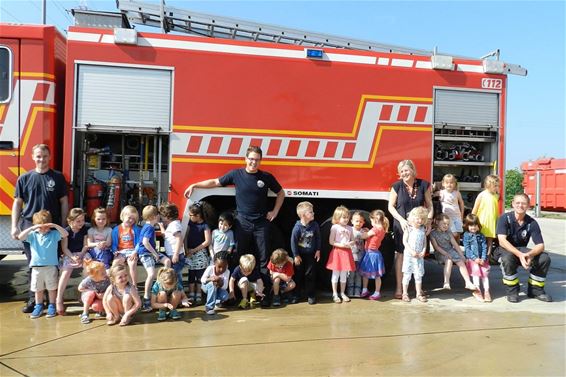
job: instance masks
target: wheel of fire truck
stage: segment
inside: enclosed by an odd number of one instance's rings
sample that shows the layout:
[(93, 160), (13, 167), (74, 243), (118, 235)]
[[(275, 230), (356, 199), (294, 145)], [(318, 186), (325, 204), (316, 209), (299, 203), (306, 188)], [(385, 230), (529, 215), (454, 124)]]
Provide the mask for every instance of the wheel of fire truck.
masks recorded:
[[(318, 285), (320, 289), (327, 290), (331, 289), (330, 280), (332, 272), (325, 267), (328, 260), (329, 254), (331, 247), (328, 242), (331, 228), (333, 226), (331, 217), (325, 220), (320, 226), (321, 234), (321, 259), (319, 265), (319, 280)], [(395, 245), (393, 241), (393, 235), (391, 231), (389, 231), (382, 242), (380, 249), (384, 260), (385, 270), (385, 274), (382, 279), (386, 278), (392, 271), (394, 261)], [(364, 227), (371, 228), (371, 224), (368, 211), (355, 209), (349, 211), (351, 215), (356, 212), (361, 212), (364, 218), (365, 223)], [(368, 288), (373, 289), (374, 282), (370, 280)]]

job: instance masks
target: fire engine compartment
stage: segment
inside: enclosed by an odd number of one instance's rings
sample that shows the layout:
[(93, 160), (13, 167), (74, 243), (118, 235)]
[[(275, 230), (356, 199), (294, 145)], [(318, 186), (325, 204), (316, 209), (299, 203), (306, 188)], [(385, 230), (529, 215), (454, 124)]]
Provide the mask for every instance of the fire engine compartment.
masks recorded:
[(133, 205), (140, 211), (146, 205), (151, 204), (156, 205), (167, 199), (169, 187), (169, 136), (161, 134), (129, 134), (123, 133), (85, 132), (77, 131), (75, 135), (76, 154), (73, 162), (75, 166), (73, 184), (76, 193), (74, 201), (76, 205), (86, 209), (89, 216), (96, 207), (107, 207), (111, 223), (118, 222), (120, 209), (127, 205)]

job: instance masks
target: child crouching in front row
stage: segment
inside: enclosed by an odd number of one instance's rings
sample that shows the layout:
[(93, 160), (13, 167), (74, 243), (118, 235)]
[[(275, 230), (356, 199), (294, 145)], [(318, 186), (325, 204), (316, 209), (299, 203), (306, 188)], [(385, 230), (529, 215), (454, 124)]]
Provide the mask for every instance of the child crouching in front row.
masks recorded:
[[(162, 267), (157, 274), (157, 279), (152, 286), (151, 295), (151, 307), (155, 309), (159, 309), (157, 321), (166, 321), (168, 314), (171, 319), (176, 320), (180, 319), (181, 316), (176, 309), (181, 303), (187, 307), (190, 305), (183, 289), (182, 281), (178, 279), (178, 274), (173, 268), (167, 267)], [(170, 312), (167, 314), (167, 308)]]
[[(59, 225), (51, 223), (52, 217), (49, 211), (42, 210), (33, 214), (32, 220), (34, 225), (21, 232), (18, 236), (19, 240), (26, 241), (30, 244), (31, 253), (31, 257), (29, 266), (32, 270), (30, 290), (35, 293), (35, 307), (29, 318), (35, 319), (40, 317), (43, 311), (44, 290), (48, 289), (49, 301), (48, 308), (46, 317), (48, 318), (56, 316), (56, 301), (58, 281), (58, 272), (57, 268), (58, 264), (58, 242), (63, 238), (68, 237), (68, 232)], [(57, 231), (52, 231), (53, 227)]]
[(124, 264), (116, 264), (110, 268), (109, 274), (111, 285), (107, 288), (103, 298), (103, 305), (107, 315), (107, 324), (110, 325), (120, 324), (120, 326), (125, 326), (129, 324), (135, 314), (141, 306), (141, 301), (136, 288), (129, 282), (127, 269)]
[[(239, 306), (241, 309), (245, 309), (257, 302), (256, 296), (264, 296), (263, 292), (264, 286), (259, 270), (256, 267), (255, 257), (250, 254), (245, 254), (240, 257), (239, 265), (234, 270), (229, 281), (229, 299), (235, 299), (235, 284), (237, 284), (241, 292), (242, 296)], [(248, 293), (250, 295), (250, 299), (248, 303)]]
[(281, 306), (281, 298), (280, 294), (284, 294), (292, 291), (296, 285), (292, 278), (294, 274), (293, 261), (288, 255), (287, 251), (280, 248), (273, 251), (267, 267), (268, 268), (273, 285), (273, 299), (272, 306)]
[(80, 317), (81, 323), (86, 324), (90, 323), (89, 314), (90, 308), (96, 312), (95, 319), (105, 317), (102, 299), (106, 290), (111, 283), (107, 275), (104, 263), (90, 259), (84, 261), (84, 269), (87, 276), (86, 278), (82, 280), (78, 287), (78, 291), (81, 292), (81, 300), (83, 304), (83, 312)]

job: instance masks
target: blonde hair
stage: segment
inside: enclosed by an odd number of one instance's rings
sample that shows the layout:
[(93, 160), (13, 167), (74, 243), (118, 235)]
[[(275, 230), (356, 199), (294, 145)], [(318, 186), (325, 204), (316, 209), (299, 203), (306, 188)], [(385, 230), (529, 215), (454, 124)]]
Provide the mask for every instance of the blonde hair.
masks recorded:
[(457, 188), (458, 186), (458, 182), (456, 177), (452, 174), (445, 174), (442, 179), (442, 184), (443, 184), (449, 180), (453, 180)]
[(346, 207), (341, 205), (336, 208), (333, 214), (332, 219), (332, 224), (338, 224), (341, 217), (348, 217), (349, 220), (350, 218), (349, 211)]
[(126, 218), (127, 214), (134, 215), (136, 218), (135, 222), (137, 223), (139, 220), (139, 214), (137, 210), (134, 206), (130, 205), (127, 205), (121, 210), (120, 215), (120, 219), (122, 222)]
[(103, 226), (107, 226), (109, 222), (108, 214), (106, 208), (101, 207), (97, 207), (93, 212), (91, 218), (92, 225), (95, 226), (95, 221), (96, 215), (101, 214), (105, 215), (106, 217), (106, 222)]
[(282, 248), (277, 248), (279, 249), (274, 250), (270, 258), (271, 263), (277, 265), (283, 264), (289, 260), (288, 252)]
[(313, 210), (313, 204), (307, 201), (303, 201), (298, 204), (296, 208), (297, 215), (300, 217), (301, 216), (307, 211), (310, 209), (311, 210)]
[(127, 274), (127, 269), (126, 265), (121, 263), (116, 263), (118, 264), (113, 264), (109, 270), (108, 274), (111, 281), (114, 284), (117, 275), (122, 272), (126, 272)]
[(43, 224), (49, 223), (52, 222), (52, 218), (51, 213), (47, 210), (43, 209), (33, 214), (32, 221), (34, 225)]
[(500, 180), (498, 176), (496, 175), (488, 175), (484, 180), (484, 188), (486, 189), (493, 188), (499, 186)]
[(427, 222), (429, 210), (423, 206), (419, 206), (412, 209), (409, 214), (408, 218), (411, 219), (420, 219), (425, 223)]
[(256, 260), (255, 262), (255, 257), (251, 254), (245, 254), (240, 257), (239, 262), (240, 269), (244, 271), (251, 271), (255, 268)]
[(381, 225), (383, 229), (387, 232), (389, 228), (389, 221), (384, 212), (385, 211), (379, 210), (373, 210), (370, 214), (370, 218), (377, 221)]
[(151, 218), (156, 216), (159, 214), (158, 210), (155, 206), (151, 205), (148, 205), (144, 207), (142, 211), (142, 218), (145, 222), (146, 221)]
[(414, 161), (407, 159), (409, 160), (403, 160), (399, 162), (397, 169), (399, 174), (400, 174), (403, 167), (407, 167), (412, 171), (414, 176), (416, 177), (417, 173), (416, 168), (413, 162)]
[(49, 154), (51, 153), (50, 150), (49, 146), (46, 144), (37, 144), (32, 147), (32, 153), (34, 153), (36, 149), (38, 149), (42, 151), (46, 152)]
[(163, 267), (159, 269), (157, 276), (157, 280), (163, 287), (163, 285), (168, 286), (172, 286), (176, 287), (177, 285), (177, 274), (173, 268)]
[(96, 276), (99, 272), (104, 271), (105, 273), (105, 267), (104, 263), (90, 259), (88, 259), (83, 262), (83, 265), (85, 274), (91, 277), (92, 277)]
[(66, 219), (69, 224), (74, 221), (79, 217), (81, 216), (85, 216), (85, 213), (83, 209), (81, 208), (72, 208), (68, 213)]

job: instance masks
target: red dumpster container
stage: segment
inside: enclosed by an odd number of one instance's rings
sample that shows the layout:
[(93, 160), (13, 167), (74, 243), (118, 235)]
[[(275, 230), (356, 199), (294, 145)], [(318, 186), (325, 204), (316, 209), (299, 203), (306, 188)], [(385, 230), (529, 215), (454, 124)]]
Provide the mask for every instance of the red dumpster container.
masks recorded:
[(536, 198), (536, 176), (538, 170), (540, 172), (541, 198), (540, 208), (545, 210), (566, 212), (566, 159), (560, 159), (548, 158), (535, 161), (524, 162), (521, 166), (524, 176), (522, 184), (526, 193), (531, 199), (531, 203), (535, 204)]

